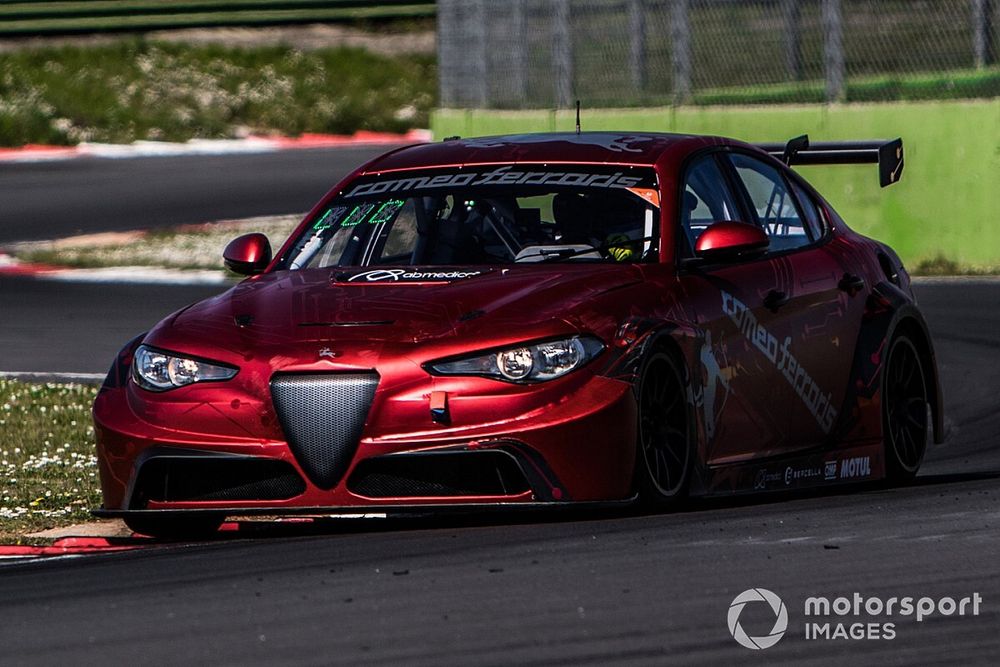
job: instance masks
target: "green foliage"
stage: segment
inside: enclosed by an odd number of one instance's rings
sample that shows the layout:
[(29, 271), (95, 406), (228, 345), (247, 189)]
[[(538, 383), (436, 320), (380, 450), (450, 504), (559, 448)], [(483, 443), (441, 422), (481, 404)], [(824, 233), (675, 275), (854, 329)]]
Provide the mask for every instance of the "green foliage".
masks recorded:
[(949, 258), (942, 254), (938, 254), (932, 258), (920, 261), (910, 274), (917, 276), (975, 276), (996, 275), (1000, 274), (1000, 266), (976, 266), (964, 264)]
[(0, 146), (16, 146), (28, 143), (73, 144), (83, 141), (128, 142), (141, 139), (179, 141), (195, 138), (230, 138), (252, 133), (351, 133), (358, 130), (399, 132), (428, 125), (428, 115), (435, 102), (436, 70), (432, 56), (385, 57), (361, 49), (341, 48), (302, 52), (281, 45), (249, 49), (125, 40), (106, 45), (49, 47), (0, 54)]

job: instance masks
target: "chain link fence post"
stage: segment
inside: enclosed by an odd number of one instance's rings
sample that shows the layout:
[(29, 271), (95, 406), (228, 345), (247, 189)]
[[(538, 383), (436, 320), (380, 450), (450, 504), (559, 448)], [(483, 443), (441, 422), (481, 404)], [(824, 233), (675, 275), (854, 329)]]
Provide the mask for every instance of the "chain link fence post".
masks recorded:
[[(444, 66), (439, 68), (438, 83), (439, 103), (444, 107), (451, 107), (458, 106), (454, 97), (454, 92), (457, 88), (453, 67)], [(439, 36), (453, 34), (455, 30), (454, 14), (447, 5), (447, 0), (443, 0), (442, 7), (436, 14), (436, 31)], [(436, 43), (437, 59), (439, 63), (451, 63), (453, 58), (451, 52), (454, 48), (454, 40), (439, 38)]]
[(689, 4), (689, 0), (674, 0), (671, 5), (670, 30), (674, 101), (675, 104), (684, 104), (690, 101), (692, 89), (691, 84), (692, 71), (691, 66), (691, 50)]
[(487, 46), (487, 18), (485, 14), (485, 0), (471, 0), (470, 4), (473, 10), (473, 40), (471, 54), (473, 61), (472, 89), (475, 91), (474, 98), (478, 107), (483, 108), (489, 105)]
[(974, 62), (977, 69), (981, 69), (996, 62), (996, 54), (993, 43), (993, 20), (994, 4), (993, 0), (972, 0), (971, 4), (972, 14), (973, 42)]
[(835, 102), (842, 101), (845, 96), (845, 62), (843, 40), (842, 0), (822, 0), (822, 19), (824, 42), (825, 96), (827, 102)]
[(800, 0), (782, 0), (782, 9), (784, 28), (785, 64), (789, 81), (802, 81), (801, 17), (801, 9)]
[(573, 91), (573, 46), (571, 38), (570, 15), (570, 0), (553, 0), (553, 60), (555, 79), (555, 99), (557, 108), (567, 108), (572, 105)]
[(645, 10), (643, 0), (629, 0), (628, 7), (628, 15), (630, 43), (629, 58), (632, 85), (637, 94), (641, 97), (646, 88), (647, 68), (646, 59)]
[(528, 102), (528, 65), (527, 44), (523, 41), (527, 33), (527, 26), (525, 18), (525, 0), (512, 0), (511, 32), (514, 39), (520, 43), (520, 48), (514, 48), (511, 53), (512, 59), (514, 99), (518, 107), (523, 106)]

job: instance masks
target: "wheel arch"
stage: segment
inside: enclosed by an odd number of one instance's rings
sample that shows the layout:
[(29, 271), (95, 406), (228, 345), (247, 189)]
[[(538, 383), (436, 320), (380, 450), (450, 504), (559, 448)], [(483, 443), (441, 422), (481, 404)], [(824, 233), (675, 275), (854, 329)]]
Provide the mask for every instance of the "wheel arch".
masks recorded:
[(838, 425), (831, 434), (831, 441), (841, 440), (850, 432), (857, 422), (859, 399), (871, 399), (880, 395), (882, 372), (889, 345), (895, 335), (905, 332), (911, 337), (922, 358), (922, 368), (931, 406), (933, 439), (936, 444), (944, 441), (943, 399), (933, 344), (925, 319), (909, 294), (890, 282), (884, 280), (875, 286), (868, 298), (863, 322), (858, 336), (851, 372), (851, 382), (841, 410)]
[(702, 412), (699, 408), (701, 385), (697, 375), (699, 351), (705, 340), (705, 332), (689, 323), (663, 320), (654, 323), (649, 321), (642, 337), (633, 347), (631, 354), (635, 371), (633, 386), (638, 401), (639, 381), (647, 360), (657, 352), (664, 352), (676, 361), (682, 374), (687, 394), (685, 398), (688, 411), (688, 422), (692, 443), (692, 456), (688, 494), (693, 496), (704, 495), (708, 487), (709, 473), (705, 465), (706, 445)]
[(688, 325), (672, 322), (665, 322), (654, 328), (651, 328), (636, 347), (633, 353), (636, 360), (637, 380), (639, 374), (644, 367), (646, 360), (653, 354), (659, 351), (664, 352), (673, 357), (680, 365), (689, 394), (688, 398), (690, 402), (694, 379), (691, 361), (694, 357), (694, 349), (701, 339), (699, 333)]

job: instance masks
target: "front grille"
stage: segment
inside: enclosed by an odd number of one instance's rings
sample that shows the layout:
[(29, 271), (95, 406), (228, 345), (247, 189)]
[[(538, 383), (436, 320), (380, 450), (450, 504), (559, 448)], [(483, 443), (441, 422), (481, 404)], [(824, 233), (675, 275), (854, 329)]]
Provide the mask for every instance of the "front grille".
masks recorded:
[(329, 489), (336, 485), (348, 468), (357, 448), (379, 380), (377, 372), (305, 375), (289, 375), (275, 376), (271, 382), (272, 399), (282, 428), (292, 451), (303, 470), (314, 484), (324, 489)]
[(507, 452), (495, 451), (436, 452), (382, 456), (363, 460), (358, 464), (347, 483), (348, 488), (352, 493), (371, 498), (490, 496), (508, 496), (523, 493), (530, 488), (518, 463)]
[(305, 491), (305, 484), (290, 463), (278, 460), (235, 457), (185, 457), (161, 456), (148, 459), (140, 468), (133, 491), (131, 504), (132, 508), (142, 508), (150, 501), (162, 502), (244, 500), (282, 500), (294, 497)]

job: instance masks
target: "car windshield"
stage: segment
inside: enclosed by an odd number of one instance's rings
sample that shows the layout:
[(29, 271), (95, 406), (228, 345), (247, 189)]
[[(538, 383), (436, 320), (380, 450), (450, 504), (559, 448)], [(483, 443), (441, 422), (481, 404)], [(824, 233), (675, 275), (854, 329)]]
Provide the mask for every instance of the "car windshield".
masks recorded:
[(398, 265), (403, 266), (489, 265), (540, 262), (639, 262), (654, 259), (660, 206), (653, 169), (624, 166), (518, 165), (392, 172), (355, 180), (312, 217), (281, 262), (285, 269)]

